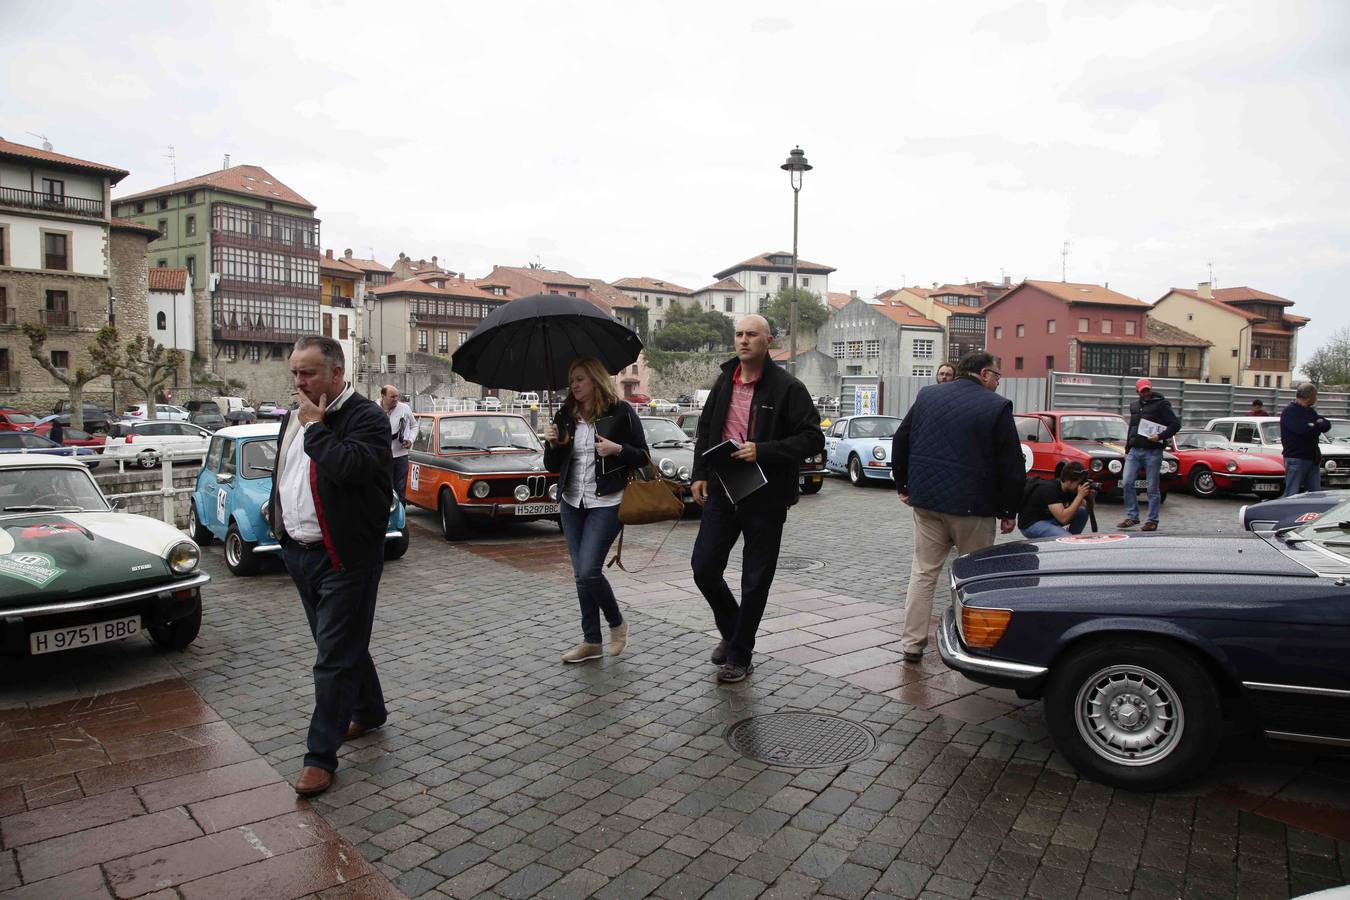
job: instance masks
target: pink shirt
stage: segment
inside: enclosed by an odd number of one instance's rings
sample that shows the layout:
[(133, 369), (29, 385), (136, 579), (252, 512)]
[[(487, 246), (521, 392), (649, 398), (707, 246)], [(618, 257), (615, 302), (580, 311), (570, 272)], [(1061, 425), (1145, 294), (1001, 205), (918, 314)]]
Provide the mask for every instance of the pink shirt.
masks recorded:
[(739, 364), (733, 374), (732, 383), (732, 391), (722, 434), (722, 441), (733, 440), (740, 444), (750, 439), (749, 430), (749, 416), (754, 393), (758, 379), (746, 382), (741, 381), (741, 369)]

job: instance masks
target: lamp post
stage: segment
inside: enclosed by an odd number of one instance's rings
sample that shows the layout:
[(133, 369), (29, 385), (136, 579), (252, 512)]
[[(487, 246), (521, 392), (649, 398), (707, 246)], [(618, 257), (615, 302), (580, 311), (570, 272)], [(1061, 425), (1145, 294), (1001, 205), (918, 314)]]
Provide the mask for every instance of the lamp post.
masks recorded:
[[(405, 393), (415, 401), (415, 377), (412, 364), (413, 352), (411, 349), (405, 358), (407, 359), (405, 377)], [(415, 312), (410, 309), (409, 314), (409, 336), (410, 346), (416, 348), (416, 352), (421, 352), (420, 342), (418, 342), (416, 329), (418, 322), (418, 318)], [(411, 390), (407, 389), (411, 386)]]
[(792, 284), (790, 322), (788, 371), (795, 375), (796, 367), (796, 347), (798, 322), (798, 220), (799, 198), (804, 172), (812, 169), (799, 145), (791, 151), (786, 161), (780, 168), (789, 172), (790, 182), (794, 194), (793, 213)]
[(371, 321), (376, 304), (376, 296), (372, 290), (367, 290), (363, 299), (363, 304), (366, 314), (364, 331), (360, 345), (362, 361), (362, 365), (365, 370), (366, 380), (366, 394), (370, 397), (371, 389), (371, 369), (369, 356), (372, 344), (371, 339), (372, 334)]

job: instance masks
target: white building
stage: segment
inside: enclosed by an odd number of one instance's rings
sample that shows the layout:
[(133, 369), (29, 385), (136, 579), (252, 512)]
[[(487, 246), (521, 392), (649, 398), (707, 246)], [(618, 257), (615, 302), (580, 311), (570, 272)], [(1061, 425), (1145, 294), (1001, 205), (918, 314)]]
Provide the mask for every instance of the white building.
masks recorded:
[(149, 305), (148, 336), (165, 348), (182, 350), (186, 356), (196, 351), (193, 297), (187, 269), (182, 267), (153, 267), (148, 269)]
[(945, 341), (943, 328), (907, 305), (875, 305), (858, 298), (834, 313), (818, 333), (820, 349), (836, 359), (840, 376), (909, 376), (932, 377), (939, 362), (945, 358)]
[(691, 294), (691, 298), (705, 311), (717, 311), (729, 316), (736, 316), (738, 310), (744, 308), (743, 296), (746, 290), (733, 278), (724, 278)]
[[(716, 273), (715, 278), (734, 280), (744, 292), (737, 298), (735, 310), (718, 309), (733, 319), (752, 313), (763, 313), (776, 293), (792, 286), (792, 256), (790, 252), (778, 251), (759, 255)], [(828, 279), (834, 268), (797, 258), (798, 288), (818, 295), (823, 298), (828, 294)], [(717, 295), (724, 298), (729, 293), (718, 290)]]
[(676, 305), (692, 305), (691, 291), (687, 288), (666, 281), (644, 277), (629, 277), (613, 282), (612, 286), (636, 302), (641, 304), (647, 308), (649, 334), (655, 334), (664, 324), (666, 316)]

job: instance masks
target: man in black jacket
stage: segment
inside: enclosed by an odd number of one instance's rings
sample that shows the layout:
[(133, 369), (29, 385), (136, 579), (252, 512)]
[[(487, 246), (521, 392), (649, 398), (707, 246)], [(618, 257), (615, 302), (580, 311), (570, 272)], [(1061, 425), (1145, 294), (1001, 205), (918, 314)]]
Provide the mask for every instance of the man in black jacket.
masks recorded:
[[(798, 501), (798, 473), (803, 459), (820, 452), (825, 444), (818, 413), (804, 384), (769, 360), (770, 331), (766, 319), (752, 314), (737, 321), (735, 335), (737, 357), (727, 362), (706, 399), (698, 424), (691, 488), (694, 499), (704, 508), (691, 560), (695, 581), (712, 609), (721, 637), (710, 660), (720, 667), (717, 678), (722, 683), (743, 681), (753, 670), (752, 658), (756, 635), (774, 576), (787, 509)], [(760, 465), (768, 482), (736, 503), (732, 503), (715, 472), (711, 473), (702, 453), (729, 439), (740, 445), (732, 458)], [(740, 605), (736, 601), (723, 576), (732, 547), (743, 533), (744, 539)]]
[(1142, 469), (1146, 477), (1148, 504), (1148, 517), (1141, 531), (1157, 531), (1161, 505), (1160, 478), (1164, 447), (1180, 429), (1181, 423), (1164, 396), (1152, 390), (1151, 380), (1141, 377), (1136, 383), (1137, 399), (1130, 405), (1130, 419), (1127, 435), (1127, 454), (1120, 483), (1123, 496), (1124, 518), (1117, 526), (1123, 529), (1139, 524), (1139, 505), (1135, 483)]
[(1302, 383), (1296, 390), (1295, 399), (1281, 412), (1280, 423), (1283, 456), (1286, 468), (1286, 484), (1284, 497), (1303, 492), (1320, 490), (1320, 472), (1321, 456), (1319, 447), (1320, 435), (1330, 430), (1331, 423), (1319, 415), (1314, 406), (1317, 399), (1317, 388), (1311, 383)]
[(303, 769), (294, 789), (299, 795), (312, 796), (329, 788), (342, 742), (384, 724), (387, 714), (377, 673), (369, 651), (391, 494), (389, 423), (381, 408), (345, 382), (342, 346), (329, 337), (308, 336), (297, 341), (289, 361), (299, 406), (282, 419), (270, 504), (270, 524), (281, 545), (284, 563), (297, 587), (317, 649), (314, 668), (315, 700)]

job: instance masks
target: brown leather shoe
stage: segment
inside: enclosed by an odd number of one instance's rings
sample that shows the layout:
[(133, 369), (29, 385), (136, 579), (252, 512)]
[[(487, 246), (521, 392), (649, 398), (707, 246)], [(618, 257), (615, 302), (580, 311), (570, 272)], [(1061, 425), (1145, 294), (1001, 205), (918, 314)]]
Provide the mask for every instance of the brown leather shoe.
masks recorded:
[(1152, 532), (1156, 531), (1158, 527), (1158, 523), (1154, 522), (1147, 522), (1142, 525), (1141, 531), (1146, 532)]
[(379, 729), (384, 724), (366, 726), (355, 721), (351, 721), (346, 734), (346, 740), (353, 740), (360, 737), (369, 732)]
[(304, 766), (299, 778), (295, 784), (294, 789), (297, 794), (304, 797), (311, 797), (322, 793), (328, 789), (332, 782), (332, 773), (319, 767), (313, 766)]
[(1126, 518), (1119, 522), (1117, 526), (1118, 529), (1127, 529), (1139, 524), (1139, 520), (1130, 518)]

